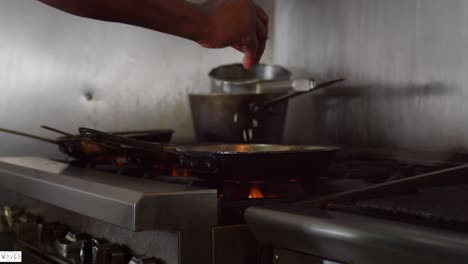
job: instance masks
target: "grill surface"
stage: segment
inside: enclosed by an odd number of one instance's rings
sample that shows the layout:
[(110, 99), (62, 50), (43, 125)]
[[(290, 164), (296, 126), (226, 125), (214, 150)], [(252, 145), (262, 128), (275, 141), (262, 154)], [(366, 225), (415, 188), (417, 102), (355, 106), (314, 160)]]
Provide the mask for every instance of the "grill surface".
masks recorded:
[(468, 196), (468, 185), (452, 185), (428, 189), (424, 189), (412, 195), (408, 195), (358, 201), (353, 204), (330, 204), (329, 208), (359, 213), (374, 216), (390, 218), (390, 219), (444, 228), (461, 231), (468, 231), (468, 203), (466, 203)]

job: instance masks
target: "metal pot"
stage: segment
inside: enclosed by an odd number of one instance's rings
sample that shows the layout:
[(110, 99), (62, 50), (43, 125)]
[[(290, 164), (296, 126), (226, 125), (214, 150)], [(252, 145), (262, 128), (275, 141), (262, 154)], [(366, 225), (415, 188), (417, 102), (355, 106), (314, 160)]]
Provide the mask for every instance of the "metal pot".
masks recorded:
[(195, 131), (196, 137), (199, 142), (247, 143), (263, 143), (274, 144), (281, 143), (286, 116), (286, 112), (289, 99), (322, 88), (327, 87), (344, 80), (342, 77), (334, 80), (318, 84), (308, 90), (302, 91), (295, 91), (288, 93), (263, 93), (257, 94), (253, 93), (235, 94), (218, 93), (206, 94), (190, 94), (189, 99)]
[(250, 114), (249, 108), (252, 103), (261, 103), (275, 98), (282, 94), (225, 94), (220, 93), (216, 94), (190, 94), (189, 99), (197, 142), (247, 143), (280, 143), (283, 135), (283, 128), (286, 118), (287, 102), (275, 106), (270, 108), (265, 112), (254, 116)]
[(291, 91), (292, 87), (286, 82), (280, 82), (290, 80), (292, 74), (286, 69), (277, 65), (260, 64), (248, 70), (244, 69), (243, 64), (230, 64), (220, 66), (210, 71), (209, 75), (211, 79), (211, 92), (214, 93), (240, 94), (249, 93), (279, 93)]

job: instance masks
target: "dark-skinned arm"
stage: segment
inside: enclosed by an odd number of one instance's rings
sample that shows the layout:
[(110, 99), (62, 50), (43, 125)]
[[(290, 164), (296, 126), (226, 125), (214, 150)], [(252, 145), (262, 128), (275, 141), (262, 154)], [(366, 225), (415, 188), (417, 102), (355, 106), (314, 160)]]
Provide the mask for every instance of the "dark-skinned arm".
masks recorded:
[(38, 0), (46, 4), (66, 12), (79, 16), (101, 20), (124, 23), (142, 27), (192, 40), (207, 48), (222, 48), (231, 46), (245, 54), (243, 62), (245, 67), (249, 68), (258, 63), (264, 51), (268, 32), (268, 17), (262, 9), (250, 0), (236, 0), (210, 1), (204, 4), (195, 4), (182, 0), (59, 0)]

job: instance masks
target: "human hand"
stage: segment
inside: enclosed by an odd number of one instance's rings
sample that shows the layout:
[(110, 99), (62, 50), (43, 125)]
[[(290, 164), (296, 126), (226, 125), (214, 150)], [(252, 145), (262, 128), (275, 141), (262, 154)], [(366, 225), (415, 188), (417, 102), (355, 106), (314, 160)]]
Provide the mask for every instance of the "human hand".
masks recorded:
[(244, 53), (243, 64), (246, 69), (251, 68), (259, 62), (263, 54), (268, 36), (268, 17), (263, 9), (250, 0), (225, 0), (223, 1), (212, 1), (207, 4), (208, 17), (206, 26), (205, 24), (204, 29), (200, 35), (196, 40), (201, 46), (208, 48), (217, 48), (232, 47)]

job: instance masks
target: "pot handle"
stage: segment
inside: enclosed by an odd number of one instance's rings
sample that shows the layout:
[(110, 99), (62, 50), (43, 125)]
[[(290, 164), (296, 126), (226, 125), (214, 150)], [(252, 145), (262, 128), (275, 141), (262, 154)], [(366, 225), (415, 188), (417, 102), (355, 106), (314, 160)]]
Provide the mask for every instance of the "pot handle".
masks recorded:
[(345, 78), (339, 78), (337, 79), (336, 79), (320, 83), (315, 86), (307, 91), (298, 91), (290, 93), (283, 95), (262, 103), (254, 102), (249, 105), (249, 113), (252, 115), (258, 114), (260, 112), (273, 106), (288, 100), (295, 97), (309, 93), (316, 90), (334, 85), (334, 84), (342, 82), (346, 80)]

